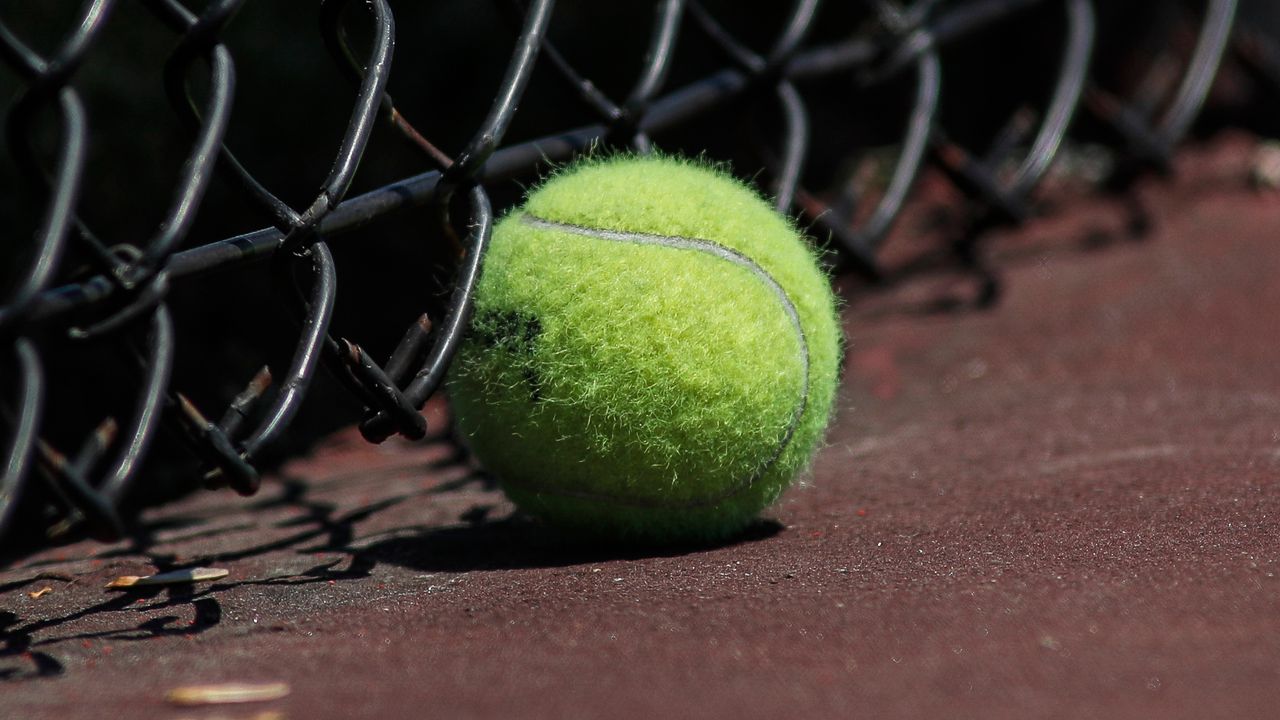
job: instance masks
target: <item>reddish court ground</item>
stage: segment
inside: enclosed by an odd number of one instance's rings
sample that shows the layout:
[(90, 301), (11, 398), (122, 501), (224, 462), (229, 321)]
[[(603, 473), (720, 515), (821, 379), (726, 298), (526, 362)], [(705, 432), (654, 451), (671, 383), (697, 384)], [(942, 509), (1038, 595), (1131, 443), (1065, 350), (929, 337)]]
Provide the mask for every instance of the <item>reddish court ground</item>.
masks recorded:
[[(1007, 281), (1003, 300), (992, 312), (920, 313), (942, 281), (926, 278), (879, 296), (855, 298), (844, 312), (850, 347), (838, 418), (805, 486), (792, 489), (750, 537), (723, 547), (646, 556), (576, 548), (511, 513), (503, 498), (455, 463), (444, 444), (367, 446), (351, 431), (334, 436), (250, 500), (208, 492), (148, 513), (154, 540), (145, 550), (89, 542), (42, 552), (0, 572), (0, 717), (9, 718), (785, 717), (1134, 718), (1276, 717), (1280, 695), (1280, 193), (1249, 187), (1254, 141), (1236, 136), (1185, 150), (1175, 179), (1145, 181), (1137, 192), (1155, 223), (1142, 241), (1125, 237), (1126, 207), (1115, 199), (1080, 197), (1059, 202), (1051, 217), (995, 241), (988, 250)], [(288, 683), (288, 698), (249, 705), (177, 708), (164, 700), (172, 687), (228, 681)], [(111, 578), (194, 564), (227, 568), (230, 576), (212, 583), (126, 594), (102, 589)], [(922, 221), (909, 215), (896, 242), (907, 243)]]

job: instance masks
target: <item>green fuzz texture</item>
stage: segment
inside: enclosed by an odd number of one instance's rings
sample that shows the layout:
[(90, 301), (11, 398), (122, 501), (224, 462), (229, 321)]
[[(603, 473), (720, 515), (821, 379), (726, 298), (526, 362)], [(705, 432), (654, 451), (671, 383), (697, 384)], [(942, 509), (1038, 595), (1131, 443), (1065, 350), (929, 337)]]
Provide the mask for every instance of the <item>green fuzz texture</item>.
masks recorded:
[[(793, 225), (752, 190), (726, 174), (693, 161), (668, 156), (586, 160), (560, 171), (496, 226), (477, 292), (474, 322), (450, 375), (449, 390), (458, 426), (478, 458), (522, 509), (559, 526), (605, 538), (648, 542), (714, 541), (740, 531), (782, 492), (811, 459), (831, 416), (840, 352), (839, 327), (831, 287)], [(611, 240), (537, 225), (530, 218), (591, 229), (689, 239), (726, 248), (751, 260), (775, 282), (795, 309), (800, 328), (776, 290), (754, 270), (697, 249)], [(804, 369), (805, 349), (808, 357), (807, 396)]]

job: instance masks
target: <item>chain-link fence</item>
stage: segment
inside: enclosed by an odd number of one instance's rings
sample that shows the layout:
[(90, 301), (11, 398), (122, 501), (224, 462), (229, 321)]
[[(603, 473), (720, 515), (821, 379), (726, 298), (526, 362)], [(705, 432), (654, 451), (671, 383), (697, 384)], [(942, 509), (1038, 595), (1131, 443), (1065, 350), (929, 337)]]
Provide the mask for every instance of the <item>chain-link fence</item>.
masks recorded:
[[(1033, 216), (1033, 198), (1075, 120), (1085, 120), (1092, 140), (1107, 142), (1115, 159), (1107, 177), (1118, 189), (1143, 172), (1163, 170), (1201, 108), (1232, 37), (1237, 2), (1136, 3), (1121, 11), (1087, 0), (872, 0), (834, 8), (803, 0), (772, 9), (670, 0), (622, 8), (622, 26), (595, 28), (590, 4), (498, 3), (481, 11), (464, 2), (448, 25), (412, 3), (394, 13), (388, 0), (325, 0), (305, 9), (308, 26), (270, 26), (276, 8), (253, 16), (244, 0), (212, 0), (197, 12), (174, 0), (94, 0), (61, 12), (24, 8), (0, 14), (0, 50), (15, 95), (7, 107), (6, 282), (0, 316), (0, 536), (6, 544), (85, 532), (107, 539), (124, 533), (126, 498), (162, 474), (147, 462), (161, 434), (177, 439), (202, 466), (184, 482), (253, 494), (270, 449), (296, 420), (322, 364), (363, 410), (360, 431), (373, 443), (397, 434), (417, 440), (429, 432), (421, 409), (439, 388), (470, 317), (473, 292), (498, 207), (510, 203), (511, 183), (596, 146), (649, 151), (657, 144), (712, 156), (729, 146), (738, 170), (756, 177), (781, 211), (800, 216), (837, 266), (872, 288), (901, 274), (883, 263), (881, 248), (923, 168), (935, 165), (964, 198), (964, 216), (943, 249), (951, 264), (976, 279), (974, 303), (990, 303), (998, 294), (997, 274), (982, 261), (981, 240), (992, 230)], [(284, 46), (313, 31), (317, 20), (328, 66), (274, 64), (273, 71), (328, 78), (308, 94), (342, 106), (339, 132), (325, 145), (287, 105), (240, 107), (237, 84), (250, 85), (258, 45)], [(247, 343), (236, 350), (261, 370), (236, 376), (211, 349), (193, 372), (174, 371), (182, 346), (208, 343), (214, 315), (223, 323), (264, 322), (290, 352), (278, 358)], [(341, 252), (343, 267), (364, 278), (349, 300), (363, 316), (406, 325), (384, 362), (335, 329), (339, 245), (350, 236), (360, 240)], [(399, 243), (431, 245), (420, 269), (394, 269), (396, 254), (380, 251), (369, 232), (416, 208), (412, 222), (432, 228)], [(306, 197), (279, 191), (255, 169), (269, 156), (299, 168), (328, 167), (319, 188)], [(162, 89), (168, 111), (90, 110), (79, 78), (94, 74), (96, 90), (127, 107), (135, 87)], [(420, 282), (438, 290), (405, 320), (368, 290), (382, 283)], [(168, 47), (164, 65), (122, 81), (134, 28), (151, 26), (150, 47)], [(1278, 55), (1266, 39), (1241, 32), (1233, 36), (1252, 73), (1275, 81)], [(458, 78), (457, 101), (422, 90), (436, 105), (424, 108), (412, 81), (390, 81), (427, 68), (438, 83)], [(414, 165), (427, 170), (353, 195), (361, 162), (379, 170)], [(494, 23), (483, 46), (505, 48), (499, 56), (477, 59), (459, 19), (473, 12)], [(258, 217), (268, 227), (209, 242), (210, 228)], [(176, 315), (173, 306), (184, 287), (196, 287), (208, 314)], [(149, 231), (138, 232), (136, 218), (102, 231), (132, 203), (153, 208)], [(93, 153), (118, 146), (132, 158), (95, 173)], [(506, 142), (518, 110), (533, 117), (523, 142)], [(479, 96), (489, 107), (459, 135), (465, 105)], [(177, 120), (180, 140), (147, 140), (154, 129)], [(294, 326), (261, 320), (279, 306), (289, 309)], [(413, 55), (425, 44), (447, 45), (449, 54)], [(257, 92), (290, 97), (291, 82)], [(235, 36), (239, 23), (258, 23), (257, 34)], [(164, 187), (142, 187), (159, 167)], [(1039, 77), (1023, 65), (1049, 68)]]

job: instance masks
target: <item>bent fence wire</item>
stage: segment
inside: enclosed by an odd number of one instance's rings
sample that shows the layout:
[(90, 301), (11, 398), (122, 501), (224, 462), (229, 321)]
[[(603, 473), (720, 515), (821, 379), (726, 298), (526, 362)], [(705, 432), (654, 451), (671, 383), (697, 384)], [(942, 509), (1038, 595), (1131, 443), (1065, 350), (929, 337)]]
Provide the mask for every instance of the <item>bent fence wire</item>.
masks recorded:
[[(19, 174), (44, 200), (28, 209), (37, 220), (34, 235), (7, 241), (29, 247), (0, 308), (0, 459), (0, 539), (22, 513), (43, 513), (47, 523), (111, 539), (125, 532), (121, 506), (161, 425), (178, 430), (207, 469), (202, 483), (250, 495), (260, 487), (260, 455), (292, 422), (322, 362), (366, 409), (360, 431), (373, 443), (397, 434), (417, 440), (428, 432), (421, 408), (439, 387), (462, 336), (495, 216), (486, 187), (602, 144), (648, 151), (653, 135), (683, 125), (739, 97), (756, 97), (782, 120), (770, 151), (771, 192), (782, 212), (806, 213), (817, 231), (828, 233), (844, 267), (875, 283), (887, 274), (877, 255), (925, 163), (935, 163), (965, 196), (974, 221), (954, 247), (954, 258), (984, 279), (981, 301), (994, 298), (998, 284), (973, 251), (987, 229), (1027, 219), (1032, 192), (1046, 173), (1075, 115), (1083, 110), (1112, 128), (1132, 172), (1164, 169), (1205, 98), (1232, 33), (1236, 0), (1211, 0), (1195, 5), (1194, 41), (1176, 63), (1181, 75), (1171, 95), (1153, 103), (1109, 94), (1089, 80), (1097, 27), (1092, 0), (920, 0), (907, 4), (867, 0), (865, 21), (834, 44), (805, 44), (819, 17), (819, 0), (797, 0), (767, 51), (753, 51), (698, 2), (658, 1), (642, 69), (625, 99), (607, 98), (590, 79), (590, 69), (575, 67), (546, 38), (555, 17), (552, 0), (533, 0), (507, 8), (518, 21), (518, 35), (486, 116), (464, 148), (451, 158), (423, 136), (397, 108), (386, 90), (396, 42), (413, 42), (412, 31), (398, 31), (387, 0), (322, 0), (317, 8), (325, 46), (356, 87), (348, 122), (320, 191), (304, 206), (289, 205), (258, 179), (223, 141), (235, 106), (236, 62), (222, 35), (244, 0), (213, 0), (197, 15), (176, 0), (142, 0), (142, 6), (172, 32), (176, 45), (163, 71), (168, 102), (190, 131), (189, 149), (163, 219), (150, 237), (108, 246), (77, 212), (79, 202), (95, 190), (84, 182), (89, 119), (74, 79), (119, 3), (90, 0), (53, 51), (43, 56), (0, 20), (0, 48), (5, 66), (22, 84), (5, 117), (6, 142)], [(329, 245), (348, 232), (410, 205), (434, 205), (446, 237), (466, 229), (446, 309), (412, 323), (386, 363), (377, 362), (355, 342), (331, 334), (337, 274)], [(232, 283), (239, 269), (257, 261), (269, 262), (270, 276), (300, 321), (291, 362), (238, 381), (245, 388), (219, 413), (196, 404), (171, 383), (176, 339), (167, 297), (174, 284), (218, 269)], [(1062, 51), (1052, 91), (1034, 121), (1015, 116), (989, 154), (977, 155), (951, 139), (937, 114), (946, 71), (940, 54), (949, 44), (1007, 22), (1034, 6), (1061, 6)], [(854, 217), (848, 204), (822, 205), (801, 188), (812, 128), (801, 89), (807, 80), (843, 75), (863, 89), (902, 80), (915, 88), (889, 175), (874, 207)], [(79, 444), (56, 448), (43, 431), (61, 420), (48, 414), (47, 339), (53, 337), (110, 341), (131, 352), (139, 371), (131, 417), (103, 419)], [(599, 117), (598, 122), (520, 144), (502, 144), (537, 63), (553, 69)], [(428, 171), (357, 196), (347, 194), (376, 123), (387, 123), (420, 149)], [(212, 183), (230, 183), (272, 219), (271, 227), (182, 250)], [(694, 32), (719, 49), (728, 64), (694, 83), (667, 89), (677, 38)], [(347, 34), (353, 17), (373, 29), (355, 50)], [(1275, 73), (1274, 51), (1250, 45), (1258, 65)], [(62, 260), (73, 246), (91, 267), (65, 267)], [(42, 507), (21, 502), (39, 487)]]

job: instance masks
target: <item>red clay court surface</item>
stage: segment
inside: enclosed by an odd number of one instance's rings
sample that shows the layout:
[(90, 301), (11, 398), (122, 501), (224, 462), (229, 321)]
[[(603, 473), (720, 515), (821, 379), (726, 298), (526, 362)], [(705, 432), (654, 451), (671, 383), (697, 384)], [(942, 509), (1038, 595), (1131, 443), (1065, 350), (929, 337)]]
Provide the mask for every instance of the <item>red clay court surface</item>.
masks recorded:
[[(1182, 153), (1175, 180), (1143, 182), (1137, 193), (1156, 222), (1144, 241), (1124, 238), (1125, 204), (1096, 196), (1059, 202), (1051, 217), (995, 241), (989, 248), (1007, 283), (1004, 299), (992, 312), (916, 313), (930, 280), (855, 301), (844, 311), (850, 347), (838, 418), (805, 486), (792, 489), (748, 539), (715, 549), (629, 556), (568, 546), (530, 522), (509, 518), (510, 505), (455, 464), (443, 444), (367, 446), (349, 431), (329, 440), (250, 500), (209, 492), (148, 513), (155, 539), (144, 555), (126, 545), (77, 544), (25, 558), (0, 574), (0, 617), (6, 645), (0, 657), (0, 718), (772, 717), (1150, 718), (1277, 717), (1280, 706), (1280, 195), (1248, 187), (1254, 142), (1232, 136)], [(172, 687), (228, 681), (288, 683), (288, 698), (253, 705), (177, 708), (164, 701)], [(227, 568), (231, 575), (215, 583), (128, 594), (103, 590), (111, 578), (194, 564)], [(908, 215), (899, 235), (908, 237), (923, 222)]]

